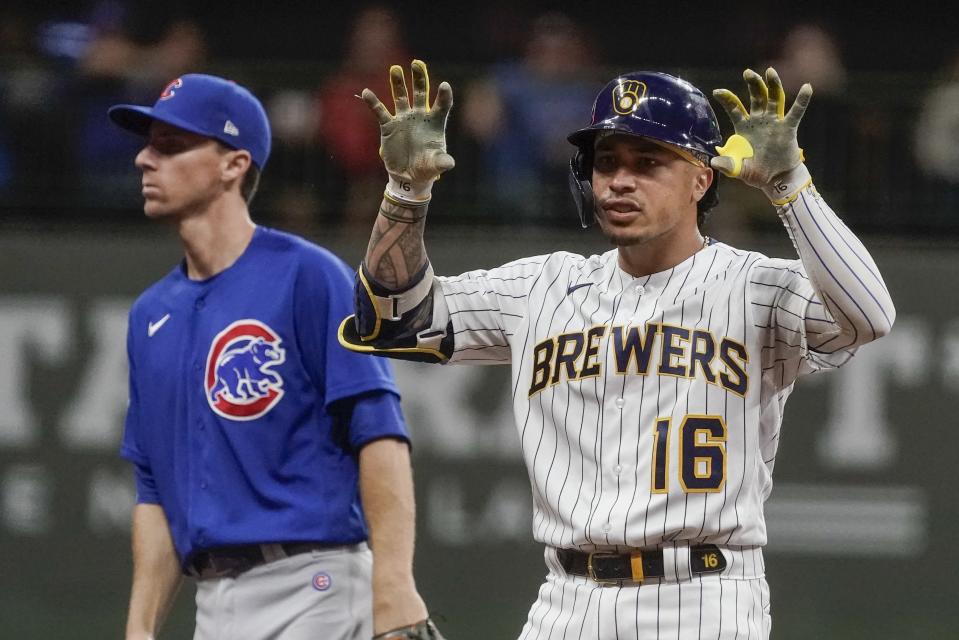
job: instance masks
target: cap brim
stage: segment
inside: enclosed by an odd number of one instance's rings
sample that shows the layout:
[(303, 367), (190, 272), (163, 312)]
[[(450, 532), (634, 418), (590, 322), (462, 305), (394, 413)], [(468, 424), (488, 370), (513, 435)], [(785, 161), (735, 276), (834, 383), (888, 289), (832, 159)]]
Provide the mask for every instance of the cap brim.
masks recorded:
[(132, 105), (116, 105), (108, 109), (108, 114), (110, 118), (117, 126), (134, 133), (143, 136), (147, 136), (150, 125), (154, 119), (152, 112), (152, 108)]
[(111, 120), (118, 126), (133, 133), (145, 137), (149, 135), (149, 130), (152, 123), (157, 120), (199, 135), (207, 137), (215, 137), (208, 132), (204, 131), (193, 125), (167, 114), (157, 115), (152, 107), (122, 104), (114, 106), (108, 109), (108, 114)]

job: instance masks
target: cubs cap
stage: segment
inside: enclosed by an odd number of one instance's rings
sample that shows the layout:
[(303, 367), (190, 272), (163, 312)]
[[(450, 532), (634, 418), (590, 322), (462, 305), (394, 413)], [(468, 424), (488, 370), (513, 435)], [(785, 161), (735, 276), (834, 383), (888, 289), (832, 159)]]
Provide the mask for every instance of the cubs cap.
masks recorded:
[(233, 82), (216, 76), (201, 74), (186, 74), (168, 84), (152, 107), (122, 104), (111, 107), (108, 111), (110, 119), (120, 127), (145, 137), (153, 120), (158, 120), (196, 134), (214, 139), (233, 149), (249, 151), (254, 164), (262, 170), (269, 156), (271, 145), (271, 132), (266, 112), (259, 100), (247, 89)]

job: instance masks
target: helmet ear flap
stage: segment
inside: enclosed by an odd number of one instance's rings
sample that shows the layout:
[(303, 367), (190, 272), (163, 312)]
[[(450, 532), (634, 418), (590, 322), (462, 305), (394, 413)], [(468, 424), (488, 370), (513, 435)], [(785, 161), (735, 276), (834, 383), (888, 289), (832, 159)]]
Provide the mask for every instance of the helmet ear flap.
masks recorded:
[(569, 185), (580, 220), (582, 228), (588, 228), (595, 221), (595, 214), (594, 195), (591, 183), (592, 163), (591, 153), (585, 153), (583, 149), (579, 148), (570, 161)]

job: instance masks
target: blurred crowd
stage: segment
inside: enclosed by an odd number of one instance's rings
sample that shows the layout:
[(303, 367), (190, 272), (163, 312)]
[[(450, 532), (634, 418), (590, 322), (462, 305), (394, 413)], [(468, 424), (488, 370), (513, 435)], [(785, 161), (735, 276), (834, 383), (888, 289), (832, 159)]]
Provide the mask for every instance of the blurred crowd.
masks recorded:
[[(259, 57), (254, 47), (243, 57), (221, 55), (204, 23), (183, 9), (144, 22), (130, 2), (99, 0), (83, 5), (83, 10), (29, 12), (14, 6), (0, 8), (0, 212), (113, 220), (139, 209), (138, 176), (131, 162), (142, 141), (114, 129), (106, 117), (107, 106), (121, 102), (151, 104), (168, 81), (186, 72), (216, 72), (248, 85), (265, 101), (274, 129), (274, 148), (253, 213), (264, 221), (301, 231), (322, 227), (366, 228), (382, 194), (385, 175), (378, 154), (378, 128), (357, 94), (369, 86), (391, 107), (387, 68), (424, 54), (410, 41), (406, 16), (385, 5), (359, 3), (335, 31), (339, 52), (312, 61)], [(490, 50), (475, 62), (428, 60), (435, 82), (447, 78), (454, 86), (456, 104), (449, 125), (449, 142), (458, 165), (438, 186), (446, 221), (485, 221), (574, 226), (566, 176), (571, 149), (564, 136), (586, 123), (595, 93), (614, 73), (648, 67), (684, 75), (707, 92), (719, 82), (743, 95), (737, 74), (711, 68), (647, 64), (640, 50), (631, 66), (610, 59), (602, 33), (595, 25), (557, 11), (525, 11), (498, 3), (472, 31), (473, 40), (487, 42)], [(843, 43), (826, 23), (811, 21), (794, 23), (780, 38), (768, 38), (768, 23), (748, 24), (754, 48), (737, 57), (759, 69), (771, 64), (780, 72), (790, 99), (803, 82), (811, 82), (816, 93), (799, 133), (818, 187), (851, 224), (867, 230), (918, 235), (959, 231), (959, 47), (945, 55), (938, 74), (906, 77), (854, 72), (847, 67)], [(713, 224), (740, 234), (777, 224), (765, 203), (749, 190), (727, 182)]]

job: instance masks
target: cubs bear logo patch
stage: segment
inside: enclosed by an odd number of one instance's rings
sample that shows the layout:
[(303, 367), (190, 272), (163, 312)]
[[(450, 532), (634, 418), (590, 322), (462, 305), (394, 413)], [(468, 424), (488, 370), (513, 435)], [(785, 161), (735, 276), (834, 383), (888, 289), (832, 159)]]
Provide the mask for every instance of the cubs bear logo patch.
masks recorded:
[(282, 340), (270, 327), (256, 320), (244, 319), (231, 324), (214, 338), (208, 355), (204, 380), (207, 400), (213, 411), (222, 417), (240, 421), (248, 421), (262, 417), (278, 403), (284, 394), (282, 376), (274, 369), (285, 361), (285, 349), (281, 347)]

